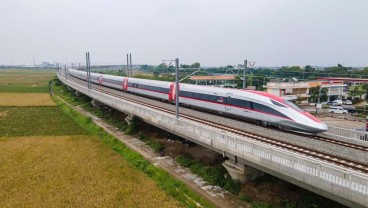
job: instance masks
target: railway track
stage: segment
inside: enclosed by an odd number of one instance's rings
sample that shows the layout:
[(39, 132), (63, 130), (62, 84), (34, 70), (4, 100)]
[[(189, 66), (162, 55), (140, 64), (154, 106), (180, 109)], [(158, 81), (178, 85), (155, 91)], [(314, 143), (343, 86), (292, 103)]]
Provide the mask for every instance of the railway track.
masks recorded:
[[(358, 162), (354, 161), (328, 154), (323, 152), (310, 149), (297, 145), (275, 139), (250, 132), (245, 131), (243, 130), (235, 129), (231, 127), (215, 123), (211, 121), (206, 120), (198, 118), (185, 114), (181, 114), (181, 117), (194, 121), (232, 133), (238, 135), (242, 136), (271, 145), (272, 146), (299, 153), (300, 154), (331, 163), (340, 166), (353, 170), (355, 170), (364, 173), (368, 173), (368, 165), (362, 164)], [(141, 105), (174, 115), (176, 115), (174, 111), (154, 105), (139, 101), (114, 93), (104, 90), (98, 89), (92, 85), (92, 89), (122, 99)], [(347, 147), (358, 150), (364, 151), (368, 151), (368, 147), (358, 145), (346, 142), (344, 142), (318, 136), (310, 136), (314, 139)], [(73, 81), (81, 85), (86, 86), (85, 82), (78, 80), (73, 79)]]

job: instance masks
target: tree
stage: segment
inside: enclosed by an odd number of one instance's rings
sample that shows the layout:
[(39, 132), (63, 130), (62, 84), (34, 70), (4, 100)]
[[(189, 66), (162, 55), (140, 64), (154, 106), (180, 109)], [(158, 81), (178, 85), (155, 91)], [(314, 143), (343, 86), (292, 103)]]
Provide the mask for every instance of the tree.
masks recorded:
[(309, 92), (310, 96), (310, 101), (320, 103), (318, 102), (325, 101), (326, 101), (328, 97), (327, 95), (328, 89), (326, 88), (322, 88), (319, 86), (314, 87), (310, 88)]
[(167, 69), (167, 66), (163, 63), (162, 63), (156, 67), (156, 70), (161, 71), (163, 71)]
[(304, 67), (304, 71), (307, 72), (314, 72), (315, 70), (316, 69), (310, 66), (311, 65), (307, 65)]
[(194, 68), (200, 68), (200, 66), (201, 66), (199, 62), (196, 62), (194, 63), (189, 67)]
[(293, 66), (287, 67), (289, 66), (284, 66), (280, 69), (283, 71), (290, 72), (301, 72), (302, 70), (300, 66)]
[(368, 101), (368, 83), (364, 83), (366, 84), (363, 84), (362, 88), (364, 89), (365, 93), (365, 97), (364, 98), (367, 103)]
[(192, 66), (184, 64), (180, 64), (180, 68), (190, 68)]
[(355, 86), (352, 91), (352, 95), (355, 96), (359, 96), (360, 99), (362, 99), (361, 96), (367, 92), (363, 90), (358, 86)]
[(253, 73), (250, 73), (247, 77), (246, 75), (247, 79), (247, 85), (252, 86), (253, 86), (253, 77), (254, 77)]

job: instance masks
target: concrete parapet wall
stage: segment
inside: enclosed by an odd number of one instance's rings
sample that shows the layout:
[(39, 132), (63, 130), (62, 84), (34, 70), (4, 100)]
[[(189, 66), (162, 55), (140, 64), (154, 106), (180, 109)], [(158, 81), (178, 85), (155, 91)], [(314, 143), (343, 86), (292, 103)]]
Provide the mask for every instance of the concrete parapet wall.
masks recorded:
[(59, 79), (69, 86), (90, 97), (115, 109), (135, 115), (152, 124), (176, 134), (190, 138), (190, 140), (210, 148), (218, 152), (227, 152), (244, 160), (251, 166), (263, 171), (274, 175), (288, 181), (315, 192), (351, 207), (368, 207), (368, 175), (345, 169), (341, 167), (307, 157), (267, 145), (253, 140), (249, 138), (237, 135), (196, 122), (183, 118), (179, 118), (178, 125), (174, 115), (163, 112), (143, 106), (138, 105), (122, 99), (96, 91), (87, 89), (86, 87), (79, 85), (66, 79), (58, 74)]
[(337, 138), (340, 140), (349, 142), (354, 143), (359, 145), (368, 146), (368, 132), (364, 131), (360, 131), (352, 129), (341, 128), (333, 126), (329, 126), (329, 128), (327, 132), (322, 133), (324, 136)]

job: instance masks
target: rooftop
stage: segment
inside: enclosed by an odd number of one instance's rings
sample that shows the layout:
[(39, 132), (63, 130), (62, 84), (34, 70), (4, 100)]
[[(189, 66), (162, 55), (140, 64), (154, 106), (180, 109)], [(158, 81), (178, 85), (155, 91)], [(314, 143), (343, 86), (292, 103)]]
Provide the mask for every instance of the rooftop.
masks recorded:
[(197, 81), (214, 81), (218, 80), (216, 81), (227, 80), (235, 80), (235, 76), (233, 75), (222, 75), (218, 76), (192, 76), (191, 75), (190, 80)]
[(317, 78), (317, 80), (326, 81), (336, 81), (351, 82), (368, 82), (368, 79), (356, 78), (348, 78), (332, 77), (324, 77), (322, 78)]

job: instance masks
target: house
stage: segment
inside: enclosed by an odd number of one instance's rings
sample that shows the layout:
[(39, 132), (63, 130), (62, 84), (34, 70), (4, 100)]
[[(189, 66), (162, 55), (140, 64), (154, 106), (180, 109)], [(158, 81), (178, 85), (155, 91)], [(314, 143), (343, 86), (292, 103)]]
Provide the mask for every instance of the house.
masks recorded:
[(284, 98), (290, 100), (294, 100), (298, 98), (303, 100), (307, 100), (310, 96), (310, 89), (314, 87), (319, 87), (327, 89), (327, 93), (328, 101), (332, 100), (341, 99), (347, 97), (348, 85), (341, 81), (326, 81), (318, 80), (316, 81), (311, 81), (307, 82), (303, 81), (289, 82), (268, 82), (265, 87), (267, 92)]

